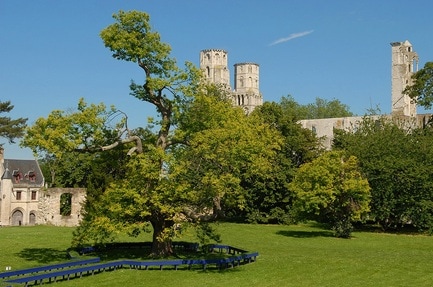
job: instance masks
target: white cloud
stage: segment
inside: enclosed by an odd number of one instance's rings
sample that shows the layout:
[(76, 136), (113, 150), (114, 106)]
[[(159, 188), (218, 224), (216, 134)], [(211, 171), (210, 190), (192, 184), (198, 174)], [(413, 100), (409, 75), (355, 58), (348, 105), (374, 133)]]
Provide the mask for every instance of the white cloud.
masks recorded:
[(275, 41), (268, 45), (271, 46), (279, 44), (292, 40), (296, 38), (302, 37), (307, 35), (313, 33), (314, 30), (309, 30), (311, 31), (306, 31), (292, 34), (287, 37), (283, 38), (281, 38)]

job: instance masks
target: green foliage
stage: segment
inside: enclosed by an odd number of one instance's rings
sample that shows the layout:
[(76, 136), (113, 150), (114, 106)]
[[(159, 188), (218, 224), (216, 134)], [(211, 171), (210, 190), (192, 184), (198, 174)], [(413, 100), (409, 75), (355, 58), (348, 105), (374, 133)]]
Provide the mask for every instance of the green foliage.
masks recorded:
[(367, 180), (362, 176), (359, 168), (357, 159), (352, 156), (347, 156), (342, 152), (332, 151), (325, 153), (310, 163), (306, 163), (299, 168), (293, 180), (290, 184), (290, 188), (296, 193), (295, 207), (300, 216), (308, 218), (314, 218), (330, 224), (337, 237), (350, 237), (352, 226), (351, 222), (362, 220), (363, 216), (369, 211), (370, 193), (370, 188)]
[(277, 152), (276, 156), (270, 159), (272, 168), (271, 172), (261, 173), (243, 180), (242, 184), (247, 191), (245, 211), (241, 213), (249, 222), (270, 223), (288, 223), (291, 221), (290, 212), (293, 202), (293, 194), (288, 187), (288, 182), (291, 181), (296, 170), (300, 165), (313, 159), (320, 153), (320, 145), (317, 138), (308, 130), (301, 127), (295, 120), (292, 108), (284, 98), (281, 103), (268, 102), (255, 109), (251, 116), (257, 117), (261, 121), (268, 125), (279, 133), (282, 139), (281, 147)]
[(203, 246), (214, 242), (220, 243), (221, 241), (221, 237), (219, 233), (217, 233), (215, 226), (211, 224), (208, 222), (203, 222), (198, 226), (197, 231), (197, 238), (199, 239), (199, 243)]
[(318, 98), (316, 98), (315, 102), (304, 105), (299, 104), (294, 100), (292, 96), (282, 97), (281, 104), (287, 113), (288, 112), (290, 116), (297, 120), (308, 119), (319, 119), (326, 118), (345, 117), (354, 116), (350, 111), (348, 106), (342, 103), (338, 99), (329, 100)]
[(104, 104), (95, 105), (95, 104), (88, 105), (83, 99), (80, 99), (77, 108), (77, 112), (67, 112), (55, 110), (50, 113), (47, 118), (39, 118), (32, 126), (27, 128), (25, 136), (20, 144), (21, 146), (31, 148), (34, 153), (43, 156), (52, 155), (59, 159), (65, 154), (73, 151), (82, 150), (86, 151), (94, 147), (99, 147), (114, 139), (113, 130), (106, 126), (109, 116), (115, 112), (114, 108), (107, 110)]
[(426, 62), (424, 67), (412, 75), (413, 84), (407, 87), (403, 92), (408, 95), (415, 100), (417, 104), (426, 108), (429, 109), (432, 107), (433, 99), (433, 62)]
[(179, 161), (179, 166), (177, 167), (178, 177), (184, 180), (197, 192), (214, 201), (210, 206), (208, 201), (205, 205), (199, 204), (200, 209), (213, 208), (219, 215), (223, 215), (229, 210), (234, 209), (241, 210), (245, 208), (247, 203), (245, 198), (248, 188), (243, 183), (259, 176), (272, 173), (274, 159), (281, 147), (282, 139), (278, 132), (260, 119), (253, 115), (247, 117), (241, 109), (233, 108), (229, 102), (221, 99), (220, 94), (212, 94), (215, 90), (209, 89), (206, 94), (197, 96), (191, 106), (184, 114), (179, 126), (178, 135), (183, 135), (188, 141), (188, 145), (176, 151), (176, 157)]
[(65, 193), (60, 196), (60, 214), (63, 216), (69, 216), (71, 215), (72, 205), (72, 194), (68, 193)]
[[(14, 143), (16, 138), (21, 138), (24, 134), (24, 130), (26, 126), (27, 118), (22, 118), (12, 119), (9, 117), (4, 116), (0, 116), (0, 137), (6, 138), (9, 143)], [(8, 101), (0, 102), (0, 113), (9, 113), (14, 107), (9, 100)]]
[(421, 230), (431, 230), (433, 225), (430, 203), (433, 193), (433, 188), (432, 184), (433, 174), (429, 166), (433, 158), (433, 151), (431, 147), (432, 135), (431, 126), (423, 129), (412, 129), (413, 123), (409, 122), (393, 122), (384, 117), (371, 118), (367, 117), (360, 123), (353, 132), (339, 132), (335, 135), (334, 148), (343, 149), (352, 155), (356, 156), (359, 160), (361, 168), (368, 180), (371, 188), (372, 197), (370, 218), (377, 221), (386, 229), (391, 228), (400, 228), (407, 224), (412, 224)]

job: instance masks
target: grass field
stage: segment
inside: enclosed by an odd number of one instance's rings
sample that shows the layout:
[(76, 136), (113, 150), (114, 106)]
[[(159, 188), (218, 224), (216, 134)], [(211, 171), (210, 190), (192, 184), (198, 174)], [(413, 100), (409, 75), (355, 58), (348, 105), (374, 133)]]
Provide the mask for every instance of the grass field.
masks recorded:
[[(285, 226), (269, 225), (248, 225), (223, 223), (218, 228), (224, 243), (250, 251), (259, 251), (258, 262), (223, 271), (211, 270), (206, 271), (196, 270), (122, 270), (101, 273), (93, 276), (52, 284), (60, 287), (71, 286), (185, 286), (191, 287), (198, 286), (433, 286), (433, 237), (418, 235), (391, 234), (368, 232), (353, 232), (353, 239), (340, 239), (332, 237), (332, 233), (312, 225)], [(14, 270), (29, 267), (65, 261), (66, 251), (70, 244), (73, 229), (47, 226), (17, 227), (0, 228), (0, 270), (4, 271), (6, 266), (11, 266)], [(135, 240), (149, 241), (151, 235), (147, 234)]]

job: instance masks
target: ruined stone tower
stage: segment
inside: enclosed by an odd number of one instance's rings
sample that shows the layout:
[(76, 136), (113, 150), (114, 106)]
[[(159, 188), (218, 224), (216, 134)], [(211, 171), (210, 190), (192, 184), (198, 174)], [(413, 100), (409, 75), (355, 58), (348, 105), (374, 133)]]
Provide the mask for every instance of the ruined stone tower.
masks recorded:
[(234, 106), (240, 106), (248, 113), (252, 112), (254, 108), (263, 104), (263, 98), (259, 90), (259, 65), (257, 64), (248, 62), (244, 63), (239, 63), (234, 65), (234, 89), (231, 88), (230, 81), (230, 75), (228, 67), (228, 58), (226, 50), (214, 49), (209, 49), (200, 51), (200, 69), (204, 72), (206, 79), (215, 84), (220, 84), (230, 91), (230, 96)]
[(412, 84), (411, 76), (418, 70), (418, 55), (413, 50), (412, 44), (407, 40), (404, 42), (395, 42), (391, 43), (392, 49), (392, 84), (391, 82), (392, 90), (392, 116), (405, 116), (416, 117), (416, 105), (412, 99), (408, 96), (403, 94), (403, 91), (407, 86)]
[(228, 67), (228, 59), (226, 50), (216, 49), (209, 49), (201, 51), (200, 56), (200, 69), (205, 70), (205, 77), (211, 82), (217, 84), (221, 84), (226, 87), (230, 89), (230, 75)]
[(255, 107), (263, 104), (263, 99), (259, 91), (259, 65), (254, 63), (240, 63), (234, 65), (234, 73), (235, 79), (233, 96), (234, 104), (243, 107), (248, 113), (253, 111)]

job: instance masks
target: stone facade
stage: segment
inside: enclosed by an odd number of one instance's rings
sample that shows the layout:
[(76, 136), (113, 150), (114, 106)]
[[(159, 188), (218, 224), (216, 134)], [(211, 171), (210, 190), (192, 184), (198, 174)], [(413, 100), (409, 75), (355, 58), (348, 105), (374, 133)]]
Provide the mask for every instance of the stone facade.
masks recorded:
[[(86, 189), (82, 188), (49, 188), (40, 190), (40, 196), (38, 201), (37, 224), (49, 224), (59, 226), (77, 226), (81, 219), (81, 213), (86, 197)], [(62, 203), (65, 205), (70, 205), (66, 208), (67, 214), (62, 214)], [(63, 201), (61, 197), (65, 197)]]
[(218, 49), (209, 49), (200, 51), (200, 68), (203, 72), (207, 80), (213, 83), (221, 85), (231, 92), (228, 94), (230, 95), (233, 105), (242, 107), (247, 113), (253, 112), (254, 108), (263, 104), (263, 97), (259, 90), (259, 65), (251, 62), (240, 63), (234, 64), (234, 88), (231, 87), (230, 80), (230, 73), (228, 67), (228, 55), (227, 51)]
[(392, 65), (391, 69), (392, 79), (391, 85), (392, 89), (392, 115), (397, 116), (403, 116), (416, 117), (416, 105), (412, 99), (407, 95), (403, 94), (403, 91), (407, 86), (412, 84), (411, 76), (418, 70), (418, 55), (413, 50), (412, 44), (407, 40), (404, 42), (395, 42), (391, 43), (392, 49)]
[(4, 159), (4, 150), (0, 148), (0, 172), (1, 176), (0, 185), (0, 222), (1, 226), (14, 226), (44, 224), (50, 224), (60, 226), (74, 226), (78, 225), (81, 215), (81, 209), (86, 197), (85, 189), (56, 189), (44, 187), (44, 177), (37, 161), (35, 160)]

